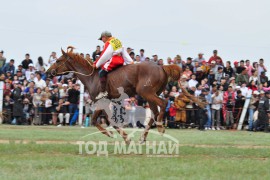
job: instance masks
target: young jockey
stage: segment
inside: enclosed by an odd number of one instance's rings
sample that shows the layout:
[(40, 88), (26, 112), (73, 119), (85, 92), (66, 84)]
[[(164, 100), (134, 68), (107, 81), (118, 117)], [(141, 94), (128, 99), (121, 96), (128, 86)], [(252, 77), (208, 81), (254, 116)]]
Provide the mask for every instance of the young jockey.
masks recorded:
[(125, 64), (133, 64), (133, 60), (130, 57), (126, 50), (122, 45), (121, 41), (114, 37), (113, 38), (111, 33), (107, 31), (103, 31), (99, 40), (101, 40), (105, 43), (104, 48), (101, 54), (99, 59), (94, 62), (94, 67), (97, 68), (101, 67), (101, 69), (99, 72), (100, 81), (101, 85), (101, 91), (97, 97), (96, 98), (96, 99), (100, 99), (107, 96), (109, 94), (106, 90), (106, 80), (108, 72), (112, 71), (116, 68)]

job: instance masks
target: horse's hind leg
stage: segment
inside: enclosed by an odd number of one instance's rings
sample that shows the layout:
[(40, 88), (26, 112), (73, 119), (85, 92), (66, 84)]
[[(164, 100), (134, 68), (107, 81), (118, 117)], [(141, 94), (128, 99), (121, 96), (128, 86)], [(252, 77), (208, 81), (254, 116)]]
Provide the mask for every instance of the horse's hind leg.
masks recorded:
[(120, 127), (114, 126), (113, 127), (122, 137), (126, 143), (126, 144), (130, 144), (130, 139), (128, 138), (128, 134), (122, 129)]
[[(154, 114), (155, 117), (155, 121), (157, 118), (157, 123), (156, 121), (157, 127), (159, 132), (163, 134), (165, 131), (165, 129), (163, 125), (163, 118), (165, 111), (166, 105), (166, 101), (162, 99), (155, 95), (151, 95), (153, 96), (145, 96), (150, 106), (150, 108)], [(153, 124), (154, 120), (153, 118), (151, 118), (141, 137), (141, 142), (142, 144), (145, 140), (146, 141), (147, 136), (152, 124)], [(158, 112), (158, 108), (157, 105), (161, 106), (160, 107), (160, 112)]]
[[(156, 95), (151, 95), (153, 96), (148, 96), (146, 100), (149, 102), (150, 108), (153, 112), (155, 116), (155, 120), (156, 118), (157, 120), (156, 124), (159, 132), (163, 134), (165, 131), (165, 129), (163, 125), (163, 117), (165, 112), (166, 106), (166, 101), (160, 98)], [(158, 112), (158, 108), (157, 106), (161, 107), (160, 108), (160, 112)]]
[(101, 124), (97, 122), (98, 115), (99, 116), (102, 112), (102, 110), (96, 110), (94, 114), (93, 115), (92, 120), (93, 118), (93, 125), (95, 125), (99, 130), (100, 131), (104, 134), (109, 137), (113, 137), (112, 134), (112, 132), (109, 132), (101, 126)]

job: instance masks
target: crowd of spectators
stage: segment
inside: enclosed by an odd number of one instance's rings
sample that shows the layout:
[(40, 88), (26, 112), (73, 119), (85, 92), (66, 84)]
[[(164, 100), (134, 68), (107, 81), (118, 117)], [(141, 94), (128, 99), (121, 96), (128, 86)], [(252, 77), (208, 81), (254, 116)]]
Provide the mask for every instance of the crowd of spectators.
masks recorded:
[[(199, 52), (196, 58), (189, 57), (184, 61), (179, 54), (172, 58), (168, 56), (166, 64), (175, 64), (182, 68), (183, 72), (179, 81), (169, 81), (165, 90), (159, 97), (168, 100), (164, 120), (164, 124), (169, 128), (192, 128), (197, 127), (201, 130), (235, 129), (239, 121), (246, 98), (249, 94), (249, 90), (252, 91), (252, 95), (245, 118), (244, 124), (248, 125), (248, 130), (267, 130), (269, 122), (260, 116), (263, 110), (267, 114), (270, 109), (260, 107), (260, 103), (263, 98), (266, 102), (270, 89), (270, 82), (266, 74), (267, 70), (262, 59), (251, 63), (250, 60), (231, 61), (225, 61), (218, 55), (218, 51), (214, 49), (213, 54), (209, 59), (205, 59), (204, 54)], [(4, 96), (3, 109), (5, 113), (5, 123), (14, 124), (56, 125), (61, 126), (67, 124), (76, 124), (76, 113), (78, 113), (78, 105), (80, 93), (80, 86), (75, 75), (71, 73), (67, 75), (59, 76), (52, 79), (46, 77), (45, 69), (57, 60), (57, 55), (54, 51), (45, 62), (41, 56), (35, 62), (30, 58), (30, 54), (26, 54), (24, 59), (16, 68), (14, 65), (15, 60), (11, 59), (7, 62), (3, 50), (0, 53), (0, 62), (1, 80), (4, 81)], [(137, 55), (132, 48), (127, 48), (128, 52), (135, 64), (147, 61), (151, 61), (159, 65), (163, 65), (164, 61), (155, 54), (150, 58), (146, 56), (144, 49), (141, 49)], [(87, 92), (84, 93), (84, 119), (89, 118), (94, 110), (91, 106), (91, 101)], [(182, 93), (183, 88), (206, 103), (206, 108), (202, 109), (193, 102)], [(80, 55), (89, 60), (95, 61), (101, 55), (101, 49), (98, 45), (92, 55), (80, 53)], [(132, 107), (141, 106), (147, 107), (147, 103), (140, 96), (136, 96), (135, 100), (132, 96)]]

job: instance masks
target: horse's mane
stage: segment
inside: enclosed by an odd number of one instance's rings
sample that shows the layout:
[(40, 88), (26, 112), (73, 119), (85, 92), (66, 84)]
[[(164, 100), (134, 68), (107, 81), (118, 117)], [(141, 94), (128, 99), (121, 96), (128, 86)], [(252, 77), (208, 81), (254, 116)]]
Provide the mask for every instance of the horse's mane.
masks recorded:
[(68, 46), (67, 49), (67, 55), (71, 58), (76, 62), (80, 63), (81, 64), (85, 67), (86, 65), (86, 67), (90, 65), (91, 65), (92, 67), (93, 63), (90, 59), (88, 60), (82, 57), (80, 54), (76, 53), (73, 52), (73, 48), (74, 50), (75, 48), (71, 46)]

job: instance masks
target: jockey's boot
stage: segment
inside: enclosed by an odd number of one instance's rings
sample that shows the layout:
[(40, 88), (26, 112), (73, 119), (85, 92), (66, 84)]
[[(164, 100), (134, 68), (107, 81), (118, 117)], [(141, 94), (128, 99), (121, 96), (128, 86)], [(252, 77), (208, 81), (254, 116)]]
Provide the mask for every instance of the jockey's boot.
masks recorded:
[(106, 77), (101, 77), (103, 78), (100, 78), (101, 87), (101, 91), (96, 98), (96, 99), (100, 99), (108, 96), (108, 92), (106, 90)]

